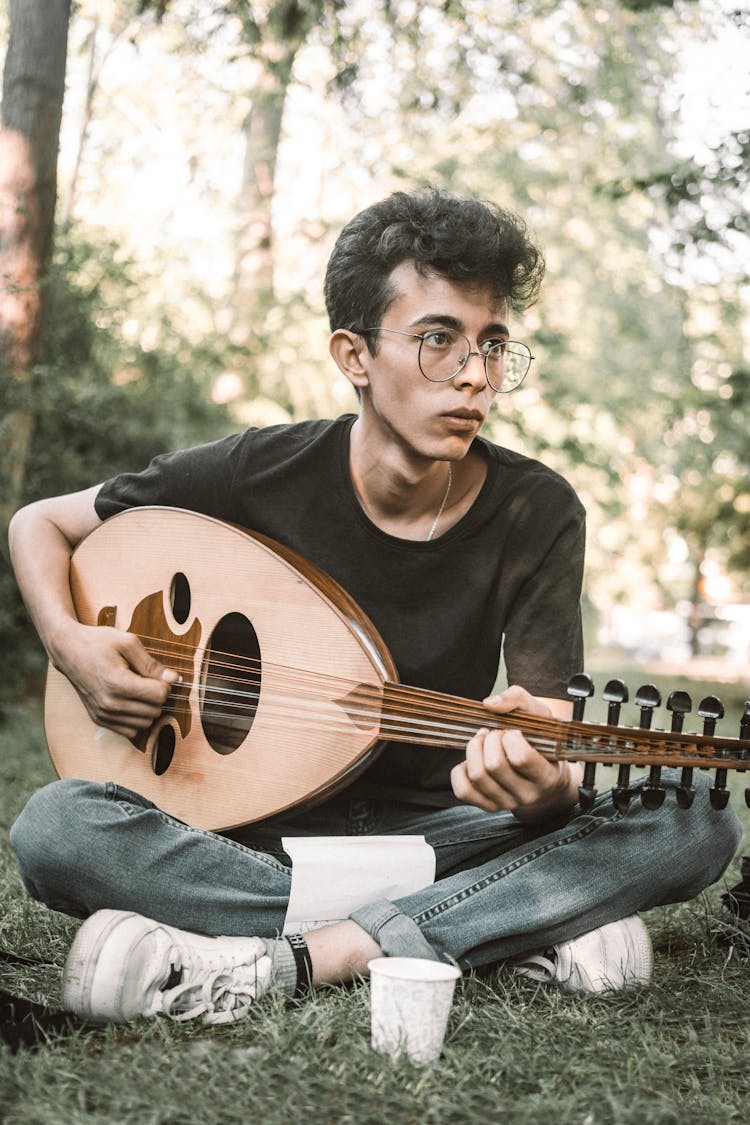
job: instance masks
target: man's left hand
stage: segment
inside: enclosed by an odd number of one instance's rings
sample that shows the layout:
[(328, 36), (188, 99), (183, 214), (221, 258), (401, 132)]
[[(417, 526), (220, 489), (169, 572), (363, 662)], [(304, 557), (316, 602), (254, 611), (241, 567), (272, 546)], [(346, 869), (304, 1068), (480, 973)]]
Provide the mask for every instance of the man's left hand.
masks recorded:
[[(496, 730), (481, 729), (467, 744), (465, 761), (452, 770), (451, 780), (454, 793), (461, 800), (490, 812), (504, 810), (512, 812), (517, 819), (524, 822), (542, 820), (565, 812), (575, 805), (582, 772), (577, 764), (551, 760), (535, 749), (518, 729)], [(534, 716), (553, 718), (553, 708), (559, 717), (564, 717), (568, 705), (557, 700), (549, 701), (533, 696), (517, 685), (484, 700), (484, 706), (501, 715), (518, 709)]]

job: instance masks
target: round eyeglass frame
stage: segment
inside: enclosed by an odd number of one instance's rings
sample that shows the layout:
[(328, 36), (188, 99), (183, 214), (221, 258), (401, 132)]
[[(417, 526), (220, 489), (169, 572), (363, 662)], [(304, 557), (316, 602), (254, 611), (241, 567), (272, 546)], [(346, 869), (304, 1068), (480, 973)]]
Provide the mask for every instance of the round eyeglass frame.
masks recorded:
[[(422, 334), (379, 326), (380, 327), (352, 329), (358, 336), (383, 331), (410, 337), (419, 340), (418, 365), (421, 373), (428, 381), (437, 383), (448, 382), (460, 374), (472, 356), (477, 355), (483, 359), (484, 372), (487, 383), (496, 393), (505, 394), (510, 393), (521, 385), (525, 379), (535, 358), (526, 344), (515, 340), (502, 341), (502, 345), (495, 345), (487, 352), (472, 349), (470, 340), (464, 334), (451, 329), (432, 328)], [(425, 338), (435, 331), (448, 331), (465, 340), (467, 345), (467, 352), (459, 366), (451, 375), (438, 378), (427, 374), (422, 365), (422, 350)], [(508, 349), (527, 360), (527, 365), (522, 375), (510, 386), (496, 387), (490, 379), (487, 368), (487, 361), (492, 350), (499, 346)]]

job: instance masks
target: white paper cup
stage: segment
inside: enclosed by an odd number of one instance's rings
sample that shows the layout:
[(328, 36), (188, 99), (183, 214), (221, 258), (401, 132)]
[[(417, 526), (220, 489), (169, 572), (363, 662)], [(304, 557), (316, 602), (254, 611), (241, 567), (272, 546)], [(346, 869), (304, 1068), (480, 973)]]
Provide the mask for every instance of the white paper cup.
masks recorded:
[(452, 1002), (456, 981), (461, 975), (460, 970), (451, 964), (417, 958), (380, 958), (369, 962), (371, 985), (371, 1041), (374, 1049), (385, 1052), (395, 1061), (403, 1052), (413, 1061), (422, 1063), (436, 1060), (440, 1055)]

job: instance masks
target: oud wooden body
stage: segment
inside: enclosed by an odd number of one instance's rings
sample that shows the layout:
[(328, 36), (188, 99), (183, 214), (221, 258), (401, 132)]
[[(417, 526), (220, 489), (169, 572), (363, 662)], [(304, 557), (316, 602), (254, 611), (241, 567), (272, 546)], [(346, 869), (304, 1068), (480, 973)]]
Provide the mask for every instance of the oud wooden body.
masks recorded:
[[(174, 509), (139, 508), (112, 517), (78, 546), (71, 563), (71, 587), (78, 620), (89, 625), (105, 624), (140, 633), (145, 645), (163, 664), (180, 669), (185, 687), (173, 691), (176, 701), (139, 746), (91, 721), (70, 682), (53, 668), (49, 669), (44, 720), (50, 755), (59, 776), (101, 781), (114, 780), (146, 796), (163, 810), (195, 826), (220, 830), (247, 823), (308, 801), (347, 782), (370, 759), (378, 738), (377, 704), (385, 678), (396, 673), (382, 640), (352, 600), (331, 580), (295, 556), (259, 537), (211, 518)], [(206, 706), (206, 672), (213, 632), (231, 614), (250, 621), (260, 649), (262, 672), (249, 730), (237, 749), (218, 749), (205, 736), (202, 712)], [(349, 691), (367, 690), (370, 718), (351, 720), (345, 704)], [(309, 670), (313, 699), (284, 682), (298, 669)], [(175, 744), (171, 762), (161, 775), (153, 767), (160, 741)], [(175, 598), (182, 598), (177, 620)]]

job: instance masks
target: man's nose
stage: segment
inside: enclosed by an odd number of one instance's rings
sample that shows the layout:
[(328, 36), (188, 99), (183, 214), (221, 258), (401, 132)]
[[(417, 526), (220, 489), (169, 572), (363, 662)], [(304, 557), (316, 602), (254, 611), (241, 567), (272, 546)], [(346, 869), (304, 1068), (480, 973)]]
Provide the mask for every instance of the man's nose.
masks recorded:
[(458, 385), (471, 385), (481, 389), (487, 382), (485, 359), (484, 355), (478, 351), (468, 351), (463, 366), (454, 378)]

